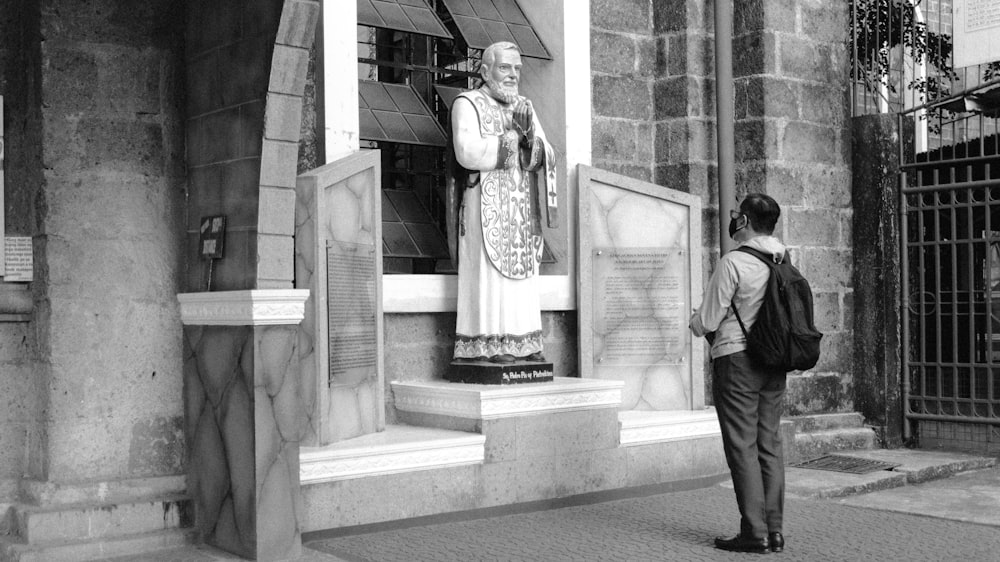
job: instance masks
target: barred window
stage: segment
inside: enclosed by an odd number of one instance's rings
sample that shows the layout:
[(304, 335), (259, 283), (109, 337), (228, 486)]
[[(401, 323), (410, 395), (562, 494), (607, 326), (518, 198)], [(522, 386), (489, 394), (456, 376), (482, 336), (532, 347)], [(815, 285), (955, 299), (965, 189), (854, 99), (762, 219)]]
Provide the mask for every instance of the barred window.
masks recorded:
[(551, 58), (515, 0), (358, 0), (358, 61), (360, 134), (363, 148), (378, 148), (382, 154), (383, 272), (389, 274), (455, 274), (448, 250), (445, 217), (445, 157), (449, 137), (449, 108), (459, 92), (478, 87), (481, 50), (495, 41), (508, 40), (518, 44), (524, 56)]

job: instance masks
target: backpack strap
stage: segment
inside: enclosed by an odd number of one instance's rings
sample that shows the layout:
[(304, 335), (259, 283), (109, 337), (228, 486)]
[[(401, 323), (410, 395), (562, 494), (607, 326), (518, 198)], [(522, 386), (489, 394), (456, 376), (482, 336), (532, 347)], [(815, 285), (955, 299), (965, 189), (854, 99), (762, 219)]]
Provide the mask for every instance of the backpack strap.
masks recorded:
[(740, 251), (755, 256), (770, 267), (777, 264), (784, 263), (787, 256), (787, 254), (783, 255), (781, 261), (774, 261), (774, 257), (773, 254), (769, 254), (756, 249), (744, 246), (740, 246), (735, 249), (735, 251)]
[(737, 319), (745, 338), (748, 338), (748, 332), (742, 320), (736, 307), (734, 302), (731, 303), (731, 307)]
[[(773, 254), (768, 254), (756, 249), (743, 246), (739, 246), (734, 250), (739, 251), (755, 256), (767, 265), (770, 271), (778, 262), (774, 262)], [(743, 321), (742, 320), (734, 301), (731, 303), (731, 307), (737, 319), (745, 338), (748, 338), (748, 332)], [(783, 261), (785, 256), (782, 256), (782, 263)]]

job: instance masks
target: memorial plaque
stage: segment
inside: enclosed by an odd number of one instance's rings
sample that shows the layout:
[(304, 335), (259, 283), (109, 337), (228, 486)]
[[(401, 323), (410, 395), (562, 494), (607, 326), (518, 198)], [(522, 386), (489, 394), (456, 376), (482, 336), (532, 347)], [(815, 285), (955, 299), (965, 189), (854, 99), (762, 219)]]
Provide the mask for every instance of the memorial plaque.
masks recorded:
[(327, 247), (329, 330), (330, 349), (329, 356), (329, 384), (333, 384), (339, 376), (347, 374), (353, 370), (370, 370), (376, 368), (378, 356), (376, 290), (375, 250), (374, 246), (345, 242), (329, 241)]
[(579, 277), (580, 377), (624, 381), (621, 409), (654, 411), (697, 410), (705, 407), (703, 339), (692, 337), (687, 328), (690, 313), (700, 299), (702, 266), (701, 221), (701, 199), (697, 196), (582, 165), (578, 168), (580, 181)]
[(595, 325), (594, 360), (603, 366), (616, 365), (677, 364), (685, 362), (687, 353), (686, 303), (690, 301), (687, 272), (676, 265), (686, 262), (687, 256), (683, 250), (664, 248), (622, 248), (607, 247), (593, 251), (593, 305)]
[(296, 184), (295, 261), (295, 286), (310, 290), (305, 316), (299, 327), (299, 342), (302, 388), (312, 408), (309, 425), (300, 443), (305, 446), (320, 446), (380, 431), (385, 427), (385, 414), (382, 300), (381, 153), (373, 149), (352, 154), (300, 175)]

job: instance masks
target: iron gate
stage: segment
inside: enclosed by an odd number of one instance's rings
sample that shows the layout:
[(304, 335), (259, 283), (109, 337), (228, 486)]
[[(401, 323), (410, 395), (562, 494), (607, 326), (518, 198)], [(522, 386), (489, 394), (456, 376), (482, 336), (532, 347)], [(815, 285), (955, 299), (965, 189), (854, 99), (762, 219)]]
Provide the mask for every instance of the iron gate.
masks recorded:
[[(961, 124), (966, 141), (939, 142), (938, 148), (921, 152), (901, 150), (901, 194), (902, 350), (904, 409), (906, 418), (905, 437), (917, 436), (924, 447), (935, 442), (966, 443), (971, 447), (992, 449), (1000, 444), (1000, 154), (997, 149), (997, 121), (981, 113), (968, 113), (945, 124), (953, 127)], [(913, 116), (902, 113), (900, 123)]]
[(968, 67), (953, 66), (953, 8), (951, 0), (848, 0), (853, 115), (896, 114), (899, 118), (902, 302), (902, 373), (906, 438), (917, 436), (921, 445), (964, 442), (1000, 451), (1000, 153), (997, 148), (997, 117), (1000, 113), (1000, 61)]

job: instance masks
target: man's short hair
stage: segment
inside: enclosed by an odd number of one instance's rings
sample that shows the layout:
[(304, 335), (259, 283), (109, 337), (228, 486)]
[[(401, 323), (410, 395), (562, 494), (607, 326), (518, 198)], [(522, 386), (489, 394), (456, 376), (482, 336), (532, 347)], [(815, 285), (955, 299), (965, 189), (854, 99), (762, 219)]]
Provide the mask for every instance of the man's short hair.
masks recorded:
[(780, 216), (780, 207), (776, 201), (771, 197), (765, 194), (757, 193), (750, 193), (742, 201), (740, 207), (740, 211), (747, 216), (750, 224), (755, 232), (768, 235), (773, 234), (777, 221)]
[(504, 41), (491, 44), (483, 51), (480, 68), (480, 72), (482, 72), (484, 66), (492, 67), (496, 59), (496, 54), (502, 50), (514, 50), (520, 54), (520, 49), (515, 43)]

